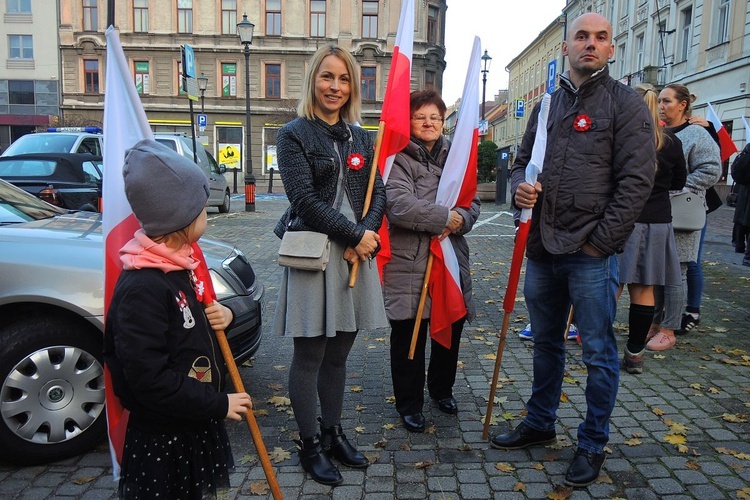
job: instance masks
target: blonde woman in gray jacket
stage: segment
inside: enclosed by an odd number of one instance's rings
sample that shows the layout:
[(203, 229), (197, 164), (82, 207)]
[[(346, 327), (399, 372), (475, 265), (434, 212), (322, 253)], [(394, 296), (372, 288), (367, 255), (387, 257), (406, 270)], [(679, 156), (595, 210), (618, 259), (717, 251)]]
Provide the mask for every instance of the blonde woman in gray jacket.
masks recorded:
[(443, 413), (457, 414), (458, 406), (453, 394), (457, 366), (460, 337), (465, 321), (471, 321), (475, 315), (475, 307), (472, 294), (468, 245), (464, 236), (471, 230), (479, 215), (480, 203), (476, 196), (468, 209), (458, 208), (450, 209), (435, 203), (438, 186), (450, 145), (442, 135), (446, 106), (438, 93), (432, 90), (412, 92), (410, 100), (411, 126), (411, 142), (396, 157), (386, 185), (387, 203), (386, 210), (393, 259), (383, 269), (383, 290), (386, 312), (391, 325), (391, 369), (396, 408), (406, 429), (411, 432), (424, 432), (425, 420), (423, 413), (425, 376), (425, 352), (430, 313), (430, 299), (426, 302), (413, 361), (407, 359), (429, 255), (430, 240), (435, 237), (449, 238), (457, 255), (460, 269), (460, 280), (468, 315), (453, 324), (450, 348), (446, 348), (432, 339), (430, 360), (427, 377), (428, 393)]

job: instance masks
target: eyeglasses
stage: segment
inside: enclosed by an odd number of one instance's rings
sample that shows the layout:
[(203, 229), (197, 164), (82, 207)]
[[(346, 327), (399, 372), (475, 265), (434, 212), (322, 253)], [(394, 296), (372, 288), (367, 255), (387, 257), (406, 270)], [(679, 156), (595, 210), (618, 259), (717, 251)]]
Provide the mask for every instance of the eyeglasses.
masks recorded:
[(423, 123), (428, 121), (432, 122), (436, 122), (438, 123), (443, 122), (443, 118), (441, 116), (437, 115), (426, 116), (424, 115), (416, 115), (412, 117), (412, 120), (416, 122), (421, 122)]

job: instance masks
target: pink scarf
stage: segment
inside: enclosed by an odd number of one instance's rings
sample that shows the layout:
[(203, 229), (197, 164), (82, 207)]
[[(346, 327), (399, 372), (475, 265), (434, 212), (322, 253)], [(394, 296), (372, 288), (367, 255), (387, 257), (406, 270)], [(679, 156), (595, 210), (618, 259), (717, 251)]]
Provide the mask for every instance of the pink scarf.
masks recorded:
[(158, 244), (147, 237), (143, 230), (138, 230), (132, 239), (122, 247), (119, 253), (124, 270), (129, 270), (147, 268), (156, 268), (166, 272), (181, 270), (194, 270), (200, 263), (192, 257), (193, 251), (191, 245), (183, 245), (180, 249), (175, 250), (162, 243)]

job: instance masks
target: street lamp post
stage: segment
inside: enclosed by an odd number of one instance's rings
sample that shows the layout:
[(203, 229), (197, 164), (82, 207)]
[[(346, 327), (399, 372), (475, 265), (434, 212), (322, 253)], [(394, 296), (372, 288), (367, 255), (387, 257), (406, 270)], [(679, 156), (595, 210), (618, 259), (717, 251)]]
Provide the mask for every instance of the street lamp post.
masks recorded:
[(249, 21), (245, 13), (241, 22), (237, 24), (237, 32), (241, 42), (244, 47), (245, 65), (245, 89), (246, 111), (246, 149), (245, 153), (246, 174), (244, 179), (245, 185), (245, 211), (250, 212), (255, 212), (255, 188), (256, 181), (253, 173), (251, 147), (251, 124), (250, 101), (249, 61), (250, 55), (250, 46), (252, 42), (254, 28), (254, 24)]
[(201, 95), (200, 94), (201, 100), (201, 114), (205, 113), (205, 92), (207, 89), (208, 81), (208, 77), (205, 76), (203, 72), (201, 72), (201, 76), (196, 79)]
[(487, 77), (491, 63), (492, 58), (488, 54), (486, 49), (481, 59), (483, 63), (483, 68), (481, 71), (483, 75), (483, 81), (482, 104), (482, 120), (485, 120), (486, 83)]

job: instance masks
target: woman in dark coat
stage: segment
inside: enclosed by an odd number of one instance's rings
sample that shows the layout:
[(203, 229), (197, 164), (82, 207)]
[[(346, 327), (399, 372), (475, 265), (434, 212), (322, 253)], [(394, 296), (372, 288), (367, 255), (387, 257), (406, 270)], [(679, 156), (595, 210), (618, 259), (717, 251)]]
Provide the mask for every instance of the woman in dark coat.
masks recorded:
[(425, 420), (423, 413), (425, 376), (425, 347), (430, 314), (430, 300), (425, 304), (414, 359), (409, 361), (408, 355), (429, 254), (430, 240), (435, 237), (449, 238), (457, 256), (460, 269), (460, 279), (467, 315), (453, 324), (449, 349), (433, 339), (427, 378), (428, 391), (440, 410), (450, 415), (459, 411), (452, 390), (456, 375), (460, 337), (464, 322), (473, 320), (475, 308), (472, 296), (468, 245), (464, 235), (470, 231), (479, 215), (480, 203), (476, 195), (470, 207), (449, 208), (435, 203), (438, 186), (450, 145), (441, 134), (446, 107), (438, 92), (427, 90), (412, 92), (410, 101), (411, 123), (411, 141), (396, 157), (386, 185), (387, 199), (387, 212), (392, 258), (383, 270), (383, 293), (387, 315), (391, 325), (391, 370), (397, 409), (407, 430), (414, 432), (424, 432)]

